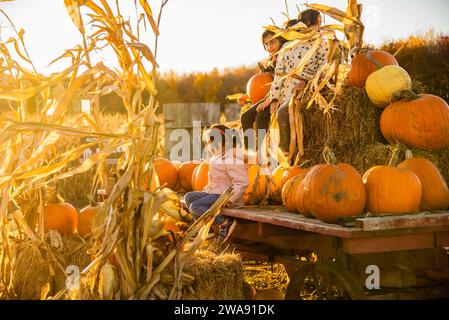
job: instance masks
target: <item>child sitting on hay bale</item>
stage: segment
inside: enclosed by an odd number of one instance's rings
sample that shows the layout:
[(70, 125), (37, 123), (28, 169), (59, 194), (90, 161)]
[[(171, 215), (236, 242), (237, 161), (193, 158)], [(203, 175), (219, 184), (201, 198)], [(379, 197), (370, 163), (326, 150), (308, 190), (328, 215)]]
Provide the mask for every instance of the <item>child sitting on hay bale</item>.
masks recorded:
[[(249, 130), (253, 130), (254, 122), (257, 126), (255, 131), (258, 135), (258, 141), (262, 141), (269, 126), (270, 122), (270, 110), (266, 108), (260, 112), (257, 107), (266, 100), (262, 99), (249, 108), (248, 110), (242, 113), (240, 118), (243, 132), (245, 133)], [(261, 70), (269, 73), (273, 78), (275, 74), (276, 62), (278, 58), (278, 53), (284, 46), (287, 42), (287, 40), (281, 36), (275, 37), (275, 33), (269, 30), (265, 30), (262, 35), (262, 43), (265, 49), (269, 54), (268, 60), (265, 66), (261, 66)], [(298, 22), (297, 19), (286, 21), (286, 27), (290, 27)], [(244, 135), (244, 140), (246, 151), (249, 147), (249, 143), (247, 135)], [(253, 149), (258, 149), (255, 145)], [(244, 98), (248, 98), (245, 94)], [(254, 135), (251, 136), (255, 139)], [(252, 140), (256, 142), (256, 139)]]
[[(203, 192), (188, 192), (185, 196), (185, 202), (188, 207), (191, 214), (196, 219), (202, 215), (211, 207), (224, 191), (231, 187), (233, 188), (233, 194), (226, 205), (229, 207), (239, 207), (244, 205), (243, 196), (249, 184), (247, 175), (247, 171), (244, 163), (243, 152), (237, 148), (235, 139), (236, 137), (234, 130), (224, 125), (218, 124), (213, 126), (204, 133), (204, 138), (211, 152), (212, 156), (209, 161), (208, 183)], [(223, 242), (227, 240), (234, 229), (236, 224), (236, 220), (225, 219), (223, 216), (219, 215), (215, 219), (215, 223), (220, 226), (220, 237)]]
[[(270, 106), (270, 113), (276, 112), (277, 121), (279, 125), (280, 139), (279, 147), (287, 156), (290, 148), (290, 120), (289, 103), (295, 92), (305, 88), (308, 81), (312, 80), (320, 68), (326, 63), (329, 50), (329, 45), (326, 40), (320, 42), (315, 52), (309, 59), (301, 73), (284, 79), (284, 76), (295, 70), (313, 47), (316, 40), (312, 39), (310, 40), (300, 41), (297, 45), (284, 53), (280, 56), (276, 64), (275, 77), (269, 93), (269, 98), (259, 105), (257, 111), (261, 112)], [(314, 28), (320, 28), (322, 19), (319, 12), (313, 9), (309, 9), (301, 12), (299, 22), (295, 27), (309, 31)]]

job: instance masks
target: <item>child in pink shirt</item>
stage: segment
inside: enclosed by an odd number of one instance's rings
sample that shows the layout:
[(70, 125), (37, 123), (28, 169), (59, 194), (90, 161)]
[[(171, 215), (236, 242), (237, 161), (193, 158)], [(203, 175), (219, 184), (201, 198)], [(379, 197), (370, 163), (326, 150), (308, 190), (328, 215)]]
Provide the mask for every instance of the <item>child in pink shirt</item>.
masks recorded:
[[(190, 212), (195, 219), (199, 218), (203, 214), (212, 206), (222, 193), (231, 186), (234, 192), (226, 205), (228, 207), (239, 207), (243, 206), (243, 196), (249, 184), (247, 175), (247, 171), (244, 163), (243, 150), (237, 148), (234, 140), (236, 137), (234, 130), (222, 125), (213, 125), (210, 129), (205, 132), (204, 136), (212, 155), (209, 161), (208, 183), (203, 192), (188, 192), (185, 196), (185, 202), (188, 207)], [(214, 222), (220, 225), (220, 236), (224, 242), (230, 235), (236, 224), (236, 220), (226, 219), (221, 215), (218, 215)]]

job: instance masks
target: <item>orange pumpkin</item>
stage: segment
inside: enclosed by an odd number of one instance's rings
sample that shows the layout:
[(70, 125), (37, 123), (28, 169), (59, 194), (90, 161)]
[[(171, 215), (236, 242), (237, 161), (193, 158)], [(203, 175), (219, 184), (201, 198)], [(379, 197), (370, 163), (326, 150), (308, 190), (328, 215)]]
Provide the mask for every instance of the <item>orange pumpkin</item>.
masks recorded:
[(307, 210), (304, 210), (303, 206), (299, 207), (303, 210), (298, 210), (299, 197), (301, 189), (303, 185), (302, 183), (306, 177), (307, 173), (303, 173), (293, 177), (286, 182), (282, 189), (282, 198), (283, 204), (288, 210), (293, 211), (298, 211), (302, 214), (306, 213), (307, 215)]
[(390, 166), (375, 166), (368, 170), (363, 177), (363, 181), (366, 187), (367, 195), (367, 210), (374, 214), (397, 214), (410, 213), (419, 211), (422, 195), (422, 186), (419, 178), (412, 170)]
[(282, 189), (282, 179), (284, 172), (288, 169), (280, 165), (274, 169), (271, 176), (271, 180), (269, 185), (270, 189), (270, 198), (276, 203), (282, 203), (282, 199), (281, 195)]
[(309, 168), (303, 168), (299, 166), (293, 166), (295, 167), (290, 167), (285, 170), (282, 177), (281, 184), (283, 187), (287, 181), (293, 177), (301, 174), (306, 173), (309, 171)]
[(243, 200), (245, 204), (250, 205), (257, 204), (261, 202), (265, 197), (269, 187), (267, 182), (268, 178), (263, 173), (260, 167), (254, 163), (250, 165), (246, 165), (249, 183), (249, 184), (243, 196)]
[(258, 102), (264, 98), (268, 93), (270, 89), (270, 84), (273, 80), (272, 76), (268, 73), (258, 73), (250, 78), (247, 84), (247, 93), (250, 98), (251, 102), (254, 104)]
[(304, 190), (306, 199), (307, 203), (307, 209), (317, 218), (326, 222), (335, 222), (342, 218), (356, 216), (360, 215), (364, 210), (366, 199), (366, 191), (361, 177), (357, 170), (348, 164), (342, 163), (335, 164), (331, 163), (313, 166), (304, 181)]
[(305, 181), (307, 174), (302, 174), (303, 178), (298, 188), (298, 192), (296, 196), (296, 208), (298, 212), (306, 217), (308, 217), (313, 218), (314, 216), (311, 212), (308, 206), (308, 201), (307, 197), (308, 193), (308, 189), (305, 186)]
[(385, 109), (381, 116), (380, 123), (381, 132), (388, 141), (392, 143), (401, 142), (409, 146), (421, 149), (430, 150), (439, 150), (449, 145), (449, 106), (442, 98), (429, 94), (424, 94), (420, 95), (415, 95), (404, 100), (400, 100), (392, 103)]
[(283, 205), (289, 210), (291, 211), (295, 211), (296, 210), (296, 206), (294, 202), (294, 195), (295, 195), (300, 183), (302, 182), (303, 178), (304, 177), (296, 176), (288, 180), (284, 185), (281, 192), (282, 200)]
[(200, 161), (191, 161), (183, 163), (179, 166), (178, 173), (178, 179), (180, 188), (187, 192), (192, 190), (192, 178), (194, 170), (200, 165)]
[(47, 232), (49, 230), (55, 230), (64, 235), (69, 234), (74, 234), (77, 230), (78, 214), (76, 208), (70, 204), (65, 202), (61, 197), (54, 193), (48, 195), (47, 203), (44, 207), (44, 232)]
[(192, 175), (192, 183), (191, 181), (193, 191), (203, 191), (206, 186), (207, 186), (208, 182), (208, 177), (209, 165), (207, 162), (203, 162), (195, 168)]
[(176, 167), (170, 160), (163, 158), (157, 158), (155, 159), (154, 160), (154, 168), (156, 172), (159, 179), (159, 183), (162, 185), (166, 185), (167, 188), (173, 189), (176, 187), (177, 183), (178, 175), (178, 171)]
[(351, 71), (348, 74), (347, 84), (350, 86), (364, 87), (367, 79), (372, 73), (384, 66), (391, 65), (398, 65), (398, 63), (394, 56), (387, 52), (378, 50), (365, 49), (355, 55), (352, 61)]
[(95, 224), (95, 216), (97, 208), (94, 206), (89, 205), (84, 208), (79, 212), (78, 217), (78, 221), (77, 226), (78, 234), (82, 236), (83, 237), (91, 233)]
[(436, 210), (446, 210), (449, 206), (449, 190), (447, 185), (439, 170), (437, 168), (432, 162), (424, 158), (418, 157), (413, 157), (412, 153), (408, 149), (406, 156), (406, 160), (402, 162), (397, 166), (400, 168), (405, 168), (411, 170), (419, 177), (422, 187), (422, 197), (420, 205), (420, 210), (425, 210), (429, 211)]

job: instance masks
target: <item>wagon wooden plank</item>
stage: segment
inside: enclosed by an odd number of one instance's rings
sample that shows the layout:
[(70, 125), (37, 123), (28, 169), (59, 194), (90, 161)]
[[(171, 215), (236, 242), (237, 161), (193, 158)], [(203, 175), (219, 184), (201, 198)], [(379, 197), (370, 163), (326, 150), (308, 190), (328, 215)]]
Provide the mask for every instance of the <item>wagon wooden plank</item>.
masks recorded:
[[(326, 235), (336, 236), (342, 238), (357, 238), (379, 236), (389, 236), (405, 234), (410, 234), (449, 231), (449, 222), (446, 221), (446, 216), (449, 212), (442, 212), (422, 215), (390, 216), (357, 219), (355, 226), (342, 226), (338, 224), (326, 223), (314, 218), (308, 218), (296, 213), (290, 212), (283, 207), (275, 206), (268, 206), (266, 207), (246, 207), (238, 209), (233, 209), (227, 208), (222, 210), (223, 215), (231, 217), (238, 218), (242, 221), (251, 221), (280, 226), (294, 230), (299, 230)], [(413, 222), (415, 218), (420, 218), (419, 223)], [(383, 223), (382, 219), (389, 220)], [(359, 226), (365, 226), (366, 230)]]
[(423, 213), (410, 215), (390, 216), (363, 218), (356, 219), (355, 225), (360, 228), (366, 231), (379, 230), (391, 229), (410, 228), (414, 228), (438, 226), (449, 225), (449, 212), (445, 211), (446, 212), (430, 213)]
[(436, 247), (435, 233), (429, 233), (404, 234), (391, 236), (377, 236), (362, 238), (343, 239), (343, 248), (345, 253), (352, 254), (398, 251), (420, 249), (432, 248)]
[(436, 246), (439, 247), (449, 247), (449, 232), (437, 232), (435, 233), (436, 237)]
[(296, 213), (285, 211), (273, 212), (274, 209), (264, 208), (247, 208), (237, 209), (225, 208), (221, 213), (226, 216), (260, 222), (301, 230), (323, 234), (345, 238), (350, 238), (355, 231), (362, 231), (361, 229), (345, 227), (335, 224), (326, 223), (313, 218), (308, 218)]
[[(251, 224), (237, 224), (236, 228), (231, 237), (233, 241), (237, 240), (242, 240), (263, 243), (274, 247), (299, 251), (310, 250), (317, 253), (318, 255), (328, 257), (335, 257), (336, 253), (336, 249), (339, 245), (340, 241), (340, 237), (310, 233), (291, 234), (287, 228), (285, 234), (281, 235), (269, 230), (264, 230), (262, 236), (259, 235), (259, 228), (258, 223), (253, 223)], [(264, 225), (263, 228), (271, 229), (274, 226)]]

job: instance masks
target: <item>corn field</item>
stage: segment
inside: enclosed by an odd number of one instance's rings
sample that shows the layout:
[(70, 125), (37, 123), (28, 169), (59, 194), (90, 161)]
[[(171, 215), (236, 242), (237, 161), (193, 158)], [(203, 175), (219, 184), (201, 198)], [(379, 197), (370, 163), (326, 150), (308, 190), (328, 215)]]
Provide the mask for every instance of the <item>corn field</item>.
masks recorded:
[[(191, 277), (183, 273), (184, 264), (204, 239), (218, 209), (229, 196), (229, 192), (224, 194), (209, 212), (178, 237), (168, 237), (164, 227), (168, 218), (183, 221), (177, 195), (165, 188), (159, 187), (149, 190), (146, 183), (153, 175), (153, 160), (160, 146), (159, 128), (161, 123), (154, 113), (159, 106), (156, 100), (155, 77), (157, 65), (157, 45), (161, 15), (167, 0), (162, 1), (158, 17), (146, 0), (135, 2), (144, 12), (134, 26), (122, 17), (118, 0), (112, 8), (110, 0), (89, 1), (64, 0), (67, 12), (84, 40), (53, 61), (68, 60), (71, 66), (46, 78), (37, 72), (27, 51), (24, 31), (15, 29), (16, 36), (0, 44), (0, 76), (2, 84), (0, 99), (8, 100), (12, 110), (2, 115), (0, 182), (1, 186), (0, 219), (1, 238), (0, 257), (0, 299), (19, 299), (16, 282), (20, 274), (21, 248), (31, 248), (30, 259), (35, 258), (45, 266), (41, 271), (54, 276), (66, 273), (64, 255), (56, 249), (64, 244), (60, 236), (44, 230), (44, 206), (58, 191), (70, 189), (70, 184), (84, 186), (85, 190), (75, 190), (93, 200), (97, 189), (108, 189), (108, 198), (96, 207), (95, 228), (91, 237), (80, 242), (90, 248), (90, 262), (81, 272), (80, 286), (76, 288), (57, 288), (51, 280), (37, 289), (41, 299), (88, 298), (113, 299), (180, 299), (183, 287), (191, 283)], [(99, 110), (99, 97), (113, 91), (121, 98), (127, 113), (120, 121), (110, 119), (113, 125), (104, 119)], [(115, 54), (119, 69), (111, 70), (101, 63), (93, 65), (90, 58), (91, 52), (106, 47), (111, 48)], [(68, 110), (75, 95), (88, 97), (92, 112), (70, 117)], [(153, 49), (143, 43), (139, 37), (143, 26), (149, 25), (153, 34)], [(124, 150), (116, 166), (111, 167), (106, 160), (119, 147)], [(32, 98), (38, 101), (38, 111), (32, 115), (27, 108), (27, 101)], [(98, 147), (97, 151), (82, 161), (83, 152), (93, 146)], [(80, 142), (87, 137), (95, 137), (95, 142)], [(91, 32), (87, 31), (86, 24), (91, 24)], [(149, 99), (142, 98), (144, 93), (149, 94)]]

